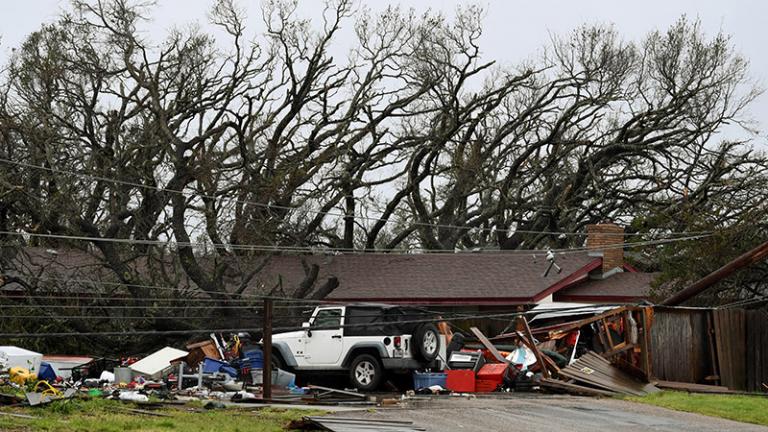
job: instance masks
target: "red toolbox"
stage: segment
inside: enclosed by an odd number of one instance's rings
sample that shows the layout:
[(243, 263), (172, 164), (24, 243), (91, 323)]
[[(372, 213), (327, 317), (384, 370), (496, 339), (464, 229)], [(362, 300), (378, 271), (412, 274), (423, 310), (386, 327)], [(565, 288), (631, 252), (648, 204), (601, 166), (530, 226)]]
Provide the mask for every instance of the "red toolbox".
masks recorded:
[(492, 392), (496, 391), (499, 387), (500, 383), (494, 380), (486, 380), (476, 379), (476, 387), (475, 391), (478, 393), (485, 393)]
[(476, 382), (476, 392), (491, 392), (495, 391), (503, 384), (504, 380), (508, 373), (508, 364), (490, 363), (482, 366), (477, 373)]
[(475, 392), (475, 372), (472, 370), (447, 370), (446, 387), (451, 390), (457, 392)]
[(477, 379), (482, 380), (493, 381), (501, 384), (508, 373), (508, 365), (503, 363), (489, 363), (482, 366), (477, 373)]

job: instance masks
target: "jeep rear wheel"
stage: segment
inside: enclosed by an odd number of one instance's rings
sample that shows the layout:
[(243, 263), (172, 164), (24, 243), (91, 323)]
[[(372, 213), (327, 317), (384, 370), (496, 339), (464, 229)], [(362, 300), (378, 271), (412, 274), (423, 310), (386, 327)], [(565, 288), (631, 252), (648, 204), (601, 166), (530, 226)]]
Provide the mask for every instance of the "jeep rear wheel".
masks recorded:
[(352, 386), (359, 390), (366, 391), (375, 390), (379, 385), (383, 376), (383, 369), (378, 359), (370, 354), (361, 354), (352, 361), (350, 371), (350, 379)]
[(418, 357), (425, 361), (430, 362), (436, 359), (439, 353), (440, 347), (440, 335), (436, 326), (430, 323), (426, 323), (417, 328), (413, 335), (412, 341), (413, 351)]

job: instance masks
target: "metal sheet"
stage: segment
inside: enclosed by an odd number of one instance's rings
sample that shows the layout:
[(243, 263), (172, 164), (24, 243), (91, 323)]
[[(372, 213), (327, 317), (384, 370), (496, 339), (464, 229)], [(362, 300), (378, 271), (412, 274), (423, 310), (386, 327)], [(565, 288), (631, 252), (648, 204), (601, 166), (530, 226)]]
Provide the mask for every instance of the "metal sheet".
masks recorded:
[(318, 426), (330, 431), (337, 432), (376, 431), (377, 432), (412, 432), (425, 431), (425, 428), (414, 426), (412, 422), (408, 421), (392, 421), (372, 419), (333, 417), (307, 417), (306, 419)]
[(540, 312), (528, 321), (531, 323), (551, 318), (568, 317), (573, 317), (585, 315), (596, 315), (616, 308), (618, 306), (599, 306), (588, 304), (560, 303), (550, 303), (536, 306), (530, 312)]

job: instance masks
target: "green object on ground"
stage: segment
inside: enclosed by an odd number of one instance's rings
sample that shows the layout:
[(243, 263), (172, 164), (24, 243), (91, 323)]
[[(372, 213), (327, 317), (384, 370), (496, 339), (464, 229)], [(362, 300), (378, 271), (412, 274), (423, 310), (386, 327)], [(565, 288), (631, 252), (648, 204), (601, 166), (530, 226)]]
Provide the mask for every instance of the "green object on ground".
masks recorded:
[(88, 392), (88, 396), (93, 397), (101, 397), (103, 394), (101, 390), (97, 389), (90, 389)]
[(627, 400), (653, 405), (676, 410), (695, 413), (738, 421), (768, 426), (768, 397), (758, 396), (736, 395), (701, 394), (669, 391), (665, 391), (641, 397), (628, 397)]
[(304, 416), (322, 414), (322, 411), (309, 410), (257, 409), (230, 408), (226, 410), (202, 410), (184, 406), (176, 408), (170, 407), (156, 411), (171, 417), (158, 417), (123, 411), (131, 405), (117, 401), (102, 399), (58, 401), (46, 406), (37, 408), (0, 408), (0, 411), (34, 416), (39, 418), (32, 419), (3, 416), (2, 431), (31, 431), (69, 432), (92, 431), (111, 432), (134, 431), (198, 431), (221, 432), (247, 431), (262, 432), (284, 432), (291, 421), (300, 419)]

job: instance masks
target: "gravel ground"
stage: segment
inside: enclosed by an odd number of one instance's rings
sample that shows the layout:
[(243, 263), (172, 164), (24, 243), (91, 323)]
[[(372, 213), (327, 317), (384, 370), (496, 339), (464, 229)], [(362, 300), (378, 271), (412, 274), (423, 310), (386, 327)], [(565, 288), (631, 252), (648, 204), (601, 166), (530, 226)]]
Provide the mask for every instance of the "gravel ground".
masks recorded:
[(565, 396), (527, 395), (522, 396), (499, 398), (480, 397), (476, 399), (454, 398), (437, 398), (412, 404), (405, 408), (380, 409), (374, 412), (359, 412), (337, 413), (333, 416), (393, 420), (409, 420), (431, 432), (466, 431), (520, 431), (537, 432), (600, 431), (621, 432), (646, 431), (680, 431), (707, 432), (711, 431), (768, 432), (766, 427), (737, 422), (614, 399), (601, 399)]

